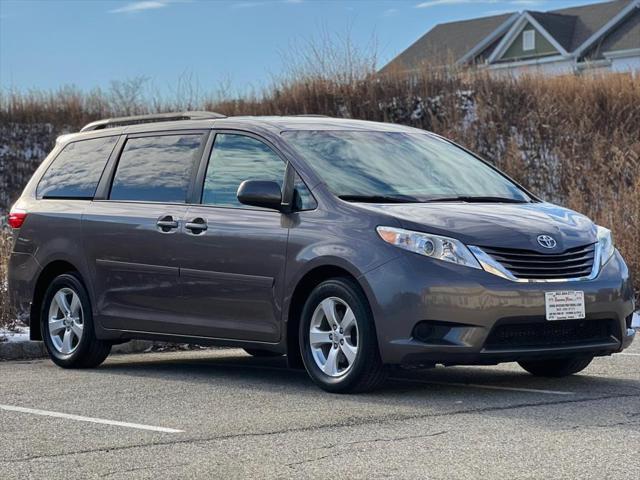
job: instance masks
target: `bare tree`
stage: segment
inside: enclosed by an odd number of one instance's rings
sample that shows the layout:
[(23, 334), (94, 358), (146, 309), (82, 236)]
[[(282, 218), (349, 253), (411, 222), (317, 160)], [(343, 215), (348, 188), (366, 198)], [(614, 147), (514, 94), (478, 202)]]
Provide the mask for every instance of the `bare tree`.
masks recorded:
[(116, 80), (110, 82), (109, 95), (109, 105), (114, 114), (121, 115), (133, 115), (146, 112), (144, 91), (149, 78), (142, 75), (122, 81)]
[(375, 34), (362, 46), (353, 40), (353, 25), (349, 23), (343, 33), (331, 31), (325, 26), (320, 27), (318, 34), (305, 39), (300, 39), (290, 44), (288, 50), (280, 52), (284, 73), (280, 77), (280, 82), (325, 80), (341, 84), (351, 84), (356, 81), (367, 78), (376, 71), (378, 46)]

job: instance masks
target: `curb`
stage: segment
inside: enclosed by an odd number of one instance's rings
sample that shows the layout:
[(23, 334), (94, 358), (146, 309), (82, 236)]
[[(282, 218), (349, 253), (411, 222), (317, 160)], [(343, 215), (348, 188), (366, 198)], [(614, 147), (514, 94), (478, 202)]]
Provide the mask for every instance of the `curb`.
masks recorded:
[[(49, 357), (42, 341), (30, 341), (26, 340), (22, 341), (0, 342), (0, 361), (39, 359)], [(140, 353), (145, 351), (154, 345), (154, 341), (132, 340), (130, 342), (112, 346), (111, 354), (121, 354)]]

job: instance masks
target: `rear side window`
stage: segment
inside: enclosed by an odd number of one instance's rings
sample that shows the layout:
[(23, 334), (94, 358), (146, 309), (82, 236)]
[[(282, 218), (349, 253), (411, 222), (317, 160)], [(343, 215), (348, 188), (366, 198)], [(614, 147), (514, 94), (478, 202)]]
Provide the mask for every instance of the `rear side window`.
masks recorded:
[(54, 160), (39, 183), (36, 192), (38, 198), (64, 198), (93, 199), (101, 176), (110, 155), (118, 139), (118, 136), (112, 136), (79, 141), (68, 144)]
[(112, 184), (110, 196), (110, 200), (149, 201), (167, 203), (185, 203), (192, 173), (199, 154), (203, 139), (203, 134), (154, 136), (128, 139), (120, 158)]
[(259, 180), (276, 181), (282, 188), (285, 170), (285, 163), (271, 148), (262, 142), (251, 137), (235, 134), (217, 134), (207, 169), (202, 199), (203, 204), (215, 205), (242, 208), (250, 208), (238, 202), (237, 191), (241, 183), (246, 180)]

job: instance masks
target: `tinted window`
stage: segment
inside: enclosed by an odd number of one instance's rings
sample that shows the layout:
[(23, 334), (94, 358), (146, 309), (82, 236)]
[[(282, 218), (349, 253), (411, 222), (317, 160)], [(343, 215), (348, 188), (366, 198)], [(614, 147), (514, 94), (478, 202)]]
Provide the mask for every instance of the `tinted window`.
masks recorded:
[(55, 159), (44, 175), (37, 188), (37, 198), (93, 198), (106, 163), (119, 137), (113, 136), (75, 142), (67, 145)]
[(167, 203), (185, 203), (191, 176), (199, 149), (202, 143), (202, 135), (196, 133), (190, 135), (174, 135), (134, 138), (128, 140), (122, 153), (112, 185), (110, 199), (117, 200), (152, 201)]
[(250, 137), (236, 134), (217, 134), (206, 174), (202, 200), (202, 203), (207, 204), (247, 208), (237, 200), (237, 191), (240, 184), (246, 180), (268, 180), (277, 182), (282, 186), (285, 169), (285, 164), (273, 150), (262, 142)]

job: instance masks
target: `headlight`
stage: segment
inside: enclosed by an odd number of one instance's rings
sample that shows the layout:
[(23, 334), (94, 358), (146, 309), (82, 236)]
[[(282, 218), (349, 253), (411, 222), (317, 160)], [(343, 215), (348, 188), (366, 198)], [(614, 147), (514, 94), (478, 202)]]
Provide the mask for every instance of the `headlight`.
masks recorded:
[(466, 246), (458, 240), (452, 238), (411, 231), (397, 228), (382, 226), (376, 227), (379, 235), (385, 242), (409, 251), (435, 259), (479, 269), (482, 268), (476, 259)]
[(603, 266), (611, 257), (614, 253), (615, 249), (611, 232), (609, 229), (597, 225), (597, 232), (598, 246), (600, 253), (600, 265)]

